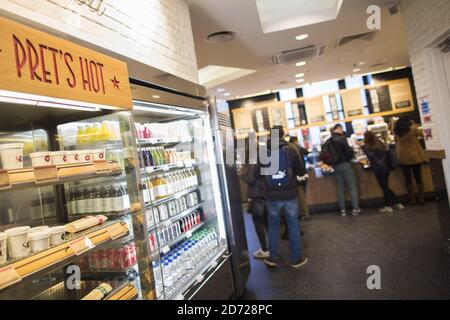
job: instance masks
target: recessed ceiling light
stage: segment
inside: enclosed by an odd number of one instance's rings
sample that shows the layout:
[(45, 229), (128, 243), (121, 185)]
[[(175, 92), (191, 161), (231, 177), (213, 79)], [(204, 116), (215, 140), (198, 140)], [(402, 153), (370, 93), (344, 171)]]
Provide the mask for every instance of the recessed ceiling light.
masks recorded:
[(308, 34), (303, 34), (296, 36), (296, 40), (300, 40), (299, 41), (307, 39), (309, 36)]
[(360, 66), (366, 65), (368, 63), (364, 61), (362, 61), (358, 63)]
[(353, 69), (353, 72), (359, 72), (362, 70), (360, 68), (357, 68)]
[(303, 73), (298, 73), (300, 74), (296, 74), (295, 77), (298, 78), (302, 78), (306, 75)]
[(208, 35), (207, 38), (208, 41), (213, 42), (225, 42), (229, 41), (233, 39), (235, 35), (234, 32), (228, 31), (219, 31), (221, 32), (216, 32)]
[(226, 90), (223, 88), (218, 88), (217, 91), (219, 92), (223, 92)]
[(306, 62), (304, 61), (302, 61), (295, 64), (297, 65), (295, 66), (300, 67), (306, 65)]
[(229, 97), (227, 96), (231, 96), (231, 93), (224, 93), (224, 96)]
[(306, 81), (303, 79), (297, 79), (296, 82), (298, 83), (302, 83)]
[(160, 96), (158, 95), (153, 95), (152, 98), (156, 99), (160, 99)]

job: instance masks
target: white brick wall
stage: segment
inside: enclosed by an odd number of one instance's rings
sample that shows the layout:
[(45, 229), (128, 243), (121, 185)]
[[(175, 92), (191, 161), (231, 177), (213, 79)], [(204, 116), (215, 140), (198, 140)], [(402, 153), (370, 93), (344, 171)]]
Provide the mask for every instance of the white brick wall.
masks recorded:
[[(418, 99), (427, 96), (429, 97), (432, 119), (436, 120), (436, 114), (433, 114), (433, 98), (430, 89), (431, 84), (427, 76), (424, 61), (424, 49), (434, 40), (450, 28), (450, 0), (402, 0), (401, 5), (402, 12), (405, 24), (409, 50)], [(443, 149), (442, 139), (449, 139), (449, 137), (442, 137), (436, 122), (433, 121), (428, 124), (424, 123), (424, 128), (431, 128), (433, 133), (434, 139), (427, 141), (427, 148), (432, 149)]]
[(197, 64), (192, 30), (188, 5), (182, 0), (105, 0), (106, 10), (104, 16), (99, 16), (86, 6), (80, 6), (73, 0), (0, 0), (0, 9), (45, 25), (80, 39), (87, 41), (174, 75), (193, 82), (198, 82)]

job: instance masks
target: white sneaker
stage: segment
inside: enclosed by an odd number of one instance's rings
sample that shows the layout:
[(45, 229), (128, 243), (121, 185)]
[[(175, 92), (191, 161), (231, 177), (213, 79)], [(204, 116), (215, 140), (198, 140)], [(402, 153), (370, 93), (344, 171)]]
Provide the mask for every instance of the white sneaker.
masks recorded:
[(360, 215), (361, 211), (361, 209), (355, 209), (352, 211), (352, 215), (355, 217)]
[(394, 206), (396, 210), (403, 210), (406, 208), (400, 203), (396, 204)]
[(265, 259), (270, 257), (270, 253), (269, 251), (265, 251), (261, 249), (260, 249), (254, 253), (254, 258), (257, 259)]
[(346, 217), (347, 215), (347, 211), (343, 210), (341, 210), (341, 216)]
[(382, 213), (392, 213), (395, 211), (391, 208), (393, 207), (386, 206), (386, 207), (380, 209), (379, 212)]

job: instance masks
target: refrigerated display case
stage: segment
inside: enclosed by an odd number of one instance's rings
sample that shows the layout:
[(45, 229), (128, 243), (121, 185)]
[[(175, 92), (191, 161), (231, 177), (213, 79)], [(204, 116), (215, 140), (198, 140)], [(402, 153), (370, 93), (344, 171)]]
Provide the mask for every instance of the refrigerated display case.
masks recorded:
[(90, 299), (122, 300), (152, 298), (153, 290), (151, 270), (146, 262), (149, 252), (147, 238), (143, 228), (143, 207), (138, 188), (134, 130), (130, 112), (124, 112), (96, 109), (71, 108), (66, 106), (39, 107), (14, 101), (14, 103), (0, 102), (3, 117), (0, 126), (0, 149), (14, 147), (19, 155), (14, 169), (6, 153), (2, 152), (2, 169), (0, 173), (0, 226), (1, 252), (0, 267), (0, 299), (62, 299), (67, 300)]
[(208, 281), (208, 274), (214, 273), (227, 259), (228, 244), (221, 198), (220, 183), (217, 172), (212, 133), (206, 108), (198, 110), (138, 101), (134, 101), (133, 115), (135, 122), (140, 168), (140, 189), (145, 205), (145, 210), (156, 294), (157, 299), (171, 300), (176, 299), (192, 299), (197, 291)]

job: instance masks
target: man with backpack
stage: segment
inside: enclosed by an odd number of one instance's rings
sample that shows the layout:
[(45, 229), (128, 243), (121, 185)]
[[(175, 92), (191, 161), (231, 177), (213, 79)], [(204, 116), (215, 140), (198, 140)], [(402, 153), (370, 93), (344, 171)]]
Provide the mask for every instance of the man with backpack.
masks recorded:
[(260, 167), (260, 174), (265, 177), (265, 195), (267, 203), (269, 243), (270, 257), (264, 260), (265, 264), (271, 267), (276, 267), (278, 262), (278, 246), (280, 235), (280, 217), (282, 210), (286, 218), (289, 234), (289, 241), (291, 264), (292, 268), (298, 268), (306, 264), (309, 259), (302, 254), (301, 238), (299, 222), (299, 206), (297, 194), (297, 177), (303, 177), (306, 173), (304, 163), (297, 152), (283, 139), (284, 135), (283, 127), (276, 126), (271, 129), (272, 141), (277, 141), (278, 145), (269, 145), (270, 163), (264, 166), (266, 169), (272, 166), (272, 160), (278, 156), (278, 166), (275, 173), (266, 174)]
[(359, 198), (356, 178), (351, 163), (351, 161), (354, 156), (353, 150), (349, 145), (341, 124), (336, 124), (332, 129), (332, 137), (326, 141), (322, 147), (322, 151), (320, 157), (323, 162), (333, 167), (337, 182), (339, 204), (342, 216), (347, 216), (345, 192), (345, 184), (347, 184), (350, 190), (353, 210), (352, 212), (353, 216), (358, 216), (361, 211), (359, 205)]

